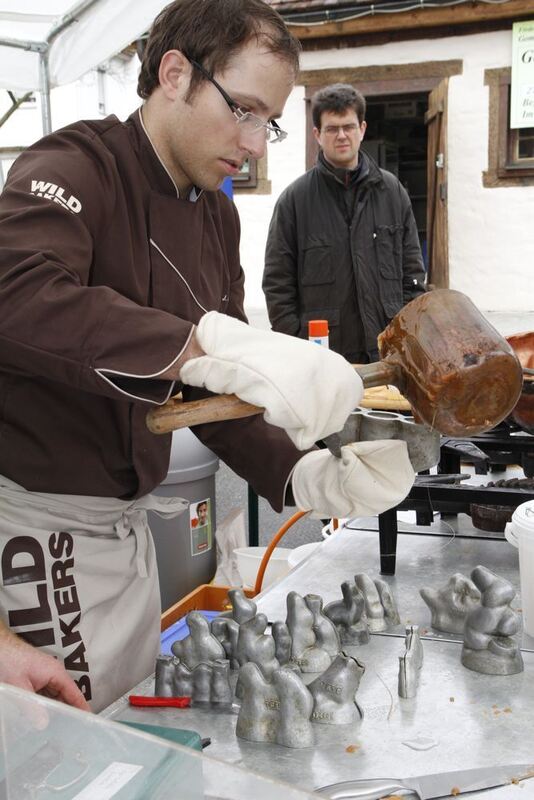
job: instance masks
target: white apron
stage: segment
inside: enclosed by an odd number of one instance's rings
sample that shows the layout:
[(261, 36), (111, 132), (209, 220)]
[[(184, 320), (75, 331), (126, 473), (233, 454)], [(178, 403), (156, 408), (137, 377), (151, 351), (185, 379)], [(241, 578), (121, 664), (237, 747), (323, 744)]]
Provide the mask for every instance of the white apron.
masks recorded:
[(150, 495), (131, 501), (108, 498), (30, 492), (0, 475), (0, 613), (5, 624), (32, 644), (60, 658), (95, 712), (99, 711), (153, 672), (159, 648), (161, 607), (154, 545), (147, 521), (147, 510), (152, 510), (164, 517), (174, 517), (189, 507), (187, 500)]

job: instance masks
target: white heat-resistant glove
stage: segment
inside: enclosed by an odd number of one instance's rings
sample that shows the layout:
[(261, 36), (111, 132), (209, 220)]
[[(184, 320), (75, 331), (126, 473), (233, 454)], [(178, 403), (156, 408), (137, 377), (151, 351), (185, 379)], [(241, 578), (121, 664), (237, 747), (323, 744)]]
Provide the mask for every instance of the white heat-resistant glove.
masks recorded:
[(341, 448), (341, 458), (337, 458), (327, 450), (318, 450), (305, 455), (296, 463), (291, 478), (293, 495), (298, 509), (313, 511), (312, 516), (318, 518), (331, 517), (342, 518), (375, 515), (395, 506), (405, 498), (414, 482), (415, 474), (409, 459), (406, 442), (398, 440), (380, 440), (352, 443)]
[(234, 393), (245, 401), (265, 408), (264, 418), (268, 422), (284, 429), (299, 449), (306, 449), (325, 436), (340, 430), (349, 415), (359, 403), (363, 394), (363, 385), (360, 377), (342, 356), (319, 345), (284, 334), (256, 329), (234, 318), (212, 311), (202, 316), (196, 330), (196, 339), (206, 355), (186, 361), (180, 371), (180, 379), (188, 385), (204, 387), (217, 394)]

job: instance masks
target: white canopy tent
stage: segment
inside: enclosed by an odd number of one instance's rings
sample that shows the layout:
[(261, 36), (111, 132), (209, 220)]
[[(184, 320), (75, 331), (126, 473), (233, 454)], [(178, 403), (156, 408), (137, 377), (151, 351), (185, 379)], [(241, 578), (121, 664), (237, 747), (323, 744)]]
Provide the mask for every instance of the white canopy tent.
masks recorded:
[(51, 131), (50, 90), (55, 87), (73, 82), (89, 71), (110, 58), (139, 37), (149, 28), (153, 19), (169, 0), (47, 0), (0, 0), (0, 87), (16, 92), (39, 91), (42, 95), (43, 129), (45, 133)]

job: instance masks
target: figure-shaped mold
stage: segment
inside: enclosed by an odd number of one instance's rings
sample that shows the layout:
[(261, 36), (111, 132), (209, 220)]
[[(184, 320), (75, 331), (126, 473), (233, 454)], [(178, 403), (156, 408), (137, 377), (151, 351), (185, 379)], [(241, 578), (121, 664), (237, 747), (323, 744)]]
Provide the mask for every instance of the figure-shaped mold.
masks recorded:
[(387, 626), (390, 627), (400, 624), (400, 618), (394, 597), (391, 591), (389, 584), (385, 581), (381, 579), (375, 579), (374, 583), (378, 592), (381, 604), (384, 610), (384, 615)]
[(415, 625), (408, 625), (406, 628), (405, 642), (407, 651), (413, 651), (415, 663), (417, 669), (421, 669), (423, 664), (424, 654), (423, 645), (420, 637), (419, 626)]
[(405, 653), (399, 657), (398, 690), (399, 696), (406, 699), (412, 698), (416, 695), (419, 683), (420, 672), (423, 662), (423, 651), (422, 644), (419, 633), (418, 626), (406, 626), (406, 633), (405, 642), (406, 648)]
[(268, 624), (266, 615), (261, 613), (239, 625), (239, 634), (237, 646), (237, 660), (241, 666), (248, 662), (256, 663), (267, 680), (271, 678), (273, 671), (279, 668), (279, 663), (275, 656), (276, 644), (272, 636), (264, 634)]
[(292, 641), (291, 660), (298, 665), (303, 673), (321, 672), (328, 668), (331, 662), (331, 657), (327, 652), (316, 644), (316, 635), (313, 628), (314, 624), (314, 614), (310, 610), (302, 597), (296, 592), (290, 592), (287, 596), (287, 617), (286, 622)]
[(355, 576), (355, 583), (364, 596), (365, 608), (369, 630), (373, 632), (382, 631), (396, 624), (400, 621), (394, 600), (389, 587), (385, 582), (380, 579), (372, 580), (366, 573), (360, 573)]
[(377, 589), (374, 583), (368, 575), (364, 573), (360, 573), (355, 576), (355, 583), (364, 596), (364, 604), (368, 625), (370, 631), (381, 631), (386, 629), (387, 625), (384, 612)]
[(174, 682), (174, 696), (185, 697), (192, 697), (193, 693), (193, 673), (185, 664), (177, 661), (175, 665)]
[(356, 693), (366, 668), (356, 659), (343, 653), (339, 653), (329, 668), (311, 683), (308, 687), (314, 699), (314, 706), (311, 721), (326, 724), (345, 724), (357, 722), (363, 717), (363, 713), (356, 701)]
[(242, 698), (236, 728), (236, 735), (240, 738), (257, 742), (276, 742), (280, 704), (276, 688), (264, 678), (257, 664), (253, 663), (246, 663), (239, 670), (239, 681), (242, 688)]
[(455, 573), (449, 579), (446, 585), (437, 589), (430, 587), (424, 587), (420, 589), (420, 595), (431, 611), (431, 625), (434, 629), (448, 633), (459, 634), (463, 633), (467, 614), (480, 605), (480, 592), (473, 582), (461, 573)]
[(217, 617), (211, 621), (211, 632), (217, 639), (223, 647), (227, 658), (230, 662), (231, 669), (239, 669), (239, 664), (237, 657), (237, 645), (239, 633), (239, 624), (230, 618), (225, 618)]
[(509, 582), (499, 577), (483, 566), (478, 566), (471, 572), (471, 578), (481, 593), (481, 605), (468, 613), (465, 623), (464, 634), (464, 643), (462, 651), (462, 664), (472, 670), (486, 674), (508, 675), (523, 671), (523, 662), (518, 643), (513, 637), (520, 629), (519, 615), (509, 606), (515, 595), (515, 590)]
[(293, 748), (302, 748), (312, 746), (314, 742), (313, 730), (310, 719), (313, 707), (313, 699), (311, 694), (304, 684), (301, 678), (289, 668), (286, 667), (273, 672), (273, 683), (277, 692), (279, 703), (279, 716), (276, 734), (276, 742), (281, 745)]
[(275, 656), (281, 666), (288, 664), (291, 657), (291, 649), (292, 643), (288, 628), (285, 622), (279, 621), (275, 621), (271, 627), (272, 635), (275, 642)]
[(174, 696), (174, 680), (175, 666), (178, 662), (173, 656), (160, 654), (156, 657), (155, 674), (155, 684), (154, 695), (160, 697), (170, 697)]
[(358, 645), (367, 644), (369, 640), (369, 632), (364, 607), (365, 603), (363, 595), (357, 587), (349, 582), (343, 582), (341, 588), (343, 599), (339, 601), (334, 601), (326, 605), (324, 613), (335, 625), (340, 638), (341, 644)]
[(210, 703), (220, 705), (230, 705), (233, 700), (233, 692), (230, 685), (229, 677), (230, 665), (226, 659), (225, 661), (215, 661), (212, 665), (212, 671), (210, 685)]
[(239, 625), (253, 618), (257, 612), (257, 607), (255, 602), (245, 596), (241, 589), (232, 589), (228, 591), (228, 597), (230, 598), (232, 605), (232, 618)]
[(211, 698), (211, 686), (212, 668), (211, 664), (201, 663), (196, 666), (193, 671), (193, 682), (192, 701), (200, 703), (209, 703)]
[(331, 620), (326, 616), (323, 610), (323, 600), (319, 595), (311, 594), (307, 594), (304, 598), (306, 604), (313, 615), (313, 629), (316, 639), (316, 646), (326, 651), (331, 658), (335, 658), (341, 649), (340, 639), (335, 626)]
[(187, 623), (191, 634), (180, 641), (174, 642), (171, 649), (175, 656), (192, 669), (200, 663), (208, 663), (215, 660), (227, 658), (222, 645), (212, 633), (208, 622), (199, 611), (191, 611), (187, 616)]

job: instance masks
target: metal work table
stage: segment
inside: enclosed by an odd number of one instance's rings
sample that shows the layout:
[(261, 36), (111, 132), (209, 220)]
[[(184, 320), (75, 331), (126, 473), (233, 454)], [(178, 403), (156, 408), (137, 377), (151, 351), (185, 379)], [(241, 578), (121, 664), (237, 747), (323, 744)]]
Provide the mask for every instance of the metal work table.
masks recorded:
[[(534, 763), (534, 640), (523, 636), (524, 673), (511, 676), (487, 676), (465, 669), (460, 662), (461, 642), (429, 629), (430, 613), (417, 591), (424, 585), (442, 586), (453, 572), (468, 574), (478, 564), (483, 564), (518, 586), (517, 552), (506, 541), (468, 539), (420, 533), (399, 533), (397, 575), (387, 579), (397, 600), (402, 624), (386, 634), (373, 634), (369, 645), (345, 648), (367, 666), (356, 698), (364, 711), (364, 720), (356, 725), (335, 726), (315, 724), (316, 747), (301, 750), (238, 740), (235, 735), (236, 713), (220, 713), (201, 708), (183, 709), (136, 709), (129, 706), (125, 696), (102, 713), (109, 717), (193, 729), (212, 740), (208, 755), (310, 790), (326, 784), (363, 777), (399, 777), (501, 763)], [(335, 533), (283, 579), (257, 598), (258, 610), (267, 614), (270, 621), (286, 618), (285, 599), (289, 591), (320, 594), (326, 602), (340, 598), (340, 583), (363, 571), (376, 578), (379, 566), (378, 535), (376, 531), (343, 529)], [(423, 630), (425, 658), (416, 699), (399, 699), (397, 690), (398, 658), (404, 651), (404, 625), (419, 624)], [(534, 780), (479, 793), (486, 800), (527, 800), (534, 797)], [(153, 694), (153, 679), (148, 679), (135, 689), (135, 693)], [(435, 742), (427, 751), (412, 748), (422, 736)], [(517, 596), (513, 606), (521, 607)]]

